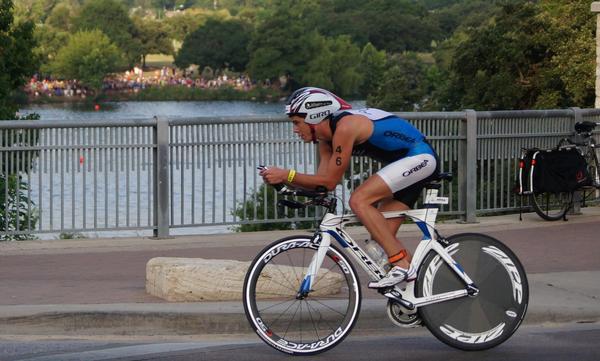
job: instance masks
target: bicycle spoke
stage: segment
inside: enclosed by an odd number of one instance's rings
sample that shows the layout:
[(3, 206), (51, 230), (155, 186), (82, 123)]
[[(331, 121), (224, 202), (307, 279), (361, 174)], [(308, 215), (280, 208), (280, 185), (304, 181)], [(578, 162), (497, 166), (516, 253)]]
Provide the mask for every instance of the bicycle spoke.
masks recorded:
[[(320, 339), (318, 331), (314, 320), (310, 311), (308, 311), (308, 314), (310, 318), (311, 322), (312, 325), (314, 330), (318, 340), (319, 339)], [(310, 308), (308, 303), (307, 301), (306, 305), (307, 311)]]
[[(353, 267), (341, 252), (333, 247), (328, 250), (322, 265), (313, 281), (309, 295), (302, 299), (296, 299), (302, 280), (309, 265), (317, 251), (308, 241), (309, 237), (285, 239), (265, 249), (263, 253), (255, 259), (249, 270), (249, 276), (244, 285), (244, 304), (248, 319), (266, 343), (278, 349), (284, 348), (294, 354), (311, 354), (331, 348), (343, 339), (340, 335), (348, 333), (357, 320), (360, 298), (360, 289), (352, 286), (358, 282)], [(332, 258), (339, 258), (343, 260), (338, 264)], [(345, 267), (343, 272), (340, 263), (349, 268), (349, 273)], [(317, 342), (324, 339), (331, 340), (323, 343)], [(319, 292), (324, 294), (315, 297)]]
[(313, 301), (327, 308), (332, 311), (341, 315), (344, 316), (345, 314), (339, 311), (334, 309), (328, 305), (319, 301), (318, 299), (312, 298), (311, 301)]
[(271, 323), (271, 327), (275, 326), (281, 317), (286, 314), (289, 309), (295, 304), (297, 300), (294, 300), (290, 306), (280, 313), (278, 317), (272, 322)]
[(277, 306), (282, 305), (288, 302), (294, 302), (296, 301), (295, 297), (294, 299), (292, 299), (280, 302), (269, 306), (264, 308), (259, 309), (260, 312), (265, 311)]
[(296, 310), (292, 316), (292, 317), (289, 323), (288, 322), (288, 327), (287, 327), (283, 337), (287, 336), (287, 332), (289, 331), (290, 326), (291, 326), (300, 306), (300, 301), (299, 304)]

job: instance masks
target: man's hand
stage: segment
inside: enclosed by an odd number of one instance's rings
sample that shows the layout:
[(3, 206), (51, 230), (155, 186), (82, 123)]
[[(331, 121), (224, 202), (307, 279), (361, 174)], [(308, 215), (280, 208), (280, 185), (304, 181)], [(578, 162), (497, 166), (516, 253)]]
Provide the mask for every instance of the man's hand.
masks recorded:
[(287, 182), (288, 170), (274, 167), (264, 167), (259, 171), (259, 175), (262, 176), (264, 182), (271, 185), (276, 184), (281, 184)]

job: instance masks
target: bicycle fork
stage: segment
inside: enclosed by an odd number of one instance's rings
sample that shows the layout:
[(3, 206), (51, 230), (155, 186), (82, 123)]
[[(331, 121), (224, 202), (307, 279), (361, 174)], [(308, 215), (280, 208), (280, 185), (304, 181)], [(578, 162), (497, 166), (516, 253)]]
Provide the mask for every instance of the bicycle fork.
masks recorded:
[(321, 240), (317, 252), (313, 256), (308, 268), (305, 276), (300, 285), (300, 288), (297, 294), (296, 299), (304, 299), (308, 295), (311, 290), (312, 283), (316, 276), (322, 264), (331, 243), (331, 236), (325, 232), (319, 234), (317, 237), (321, 237)]

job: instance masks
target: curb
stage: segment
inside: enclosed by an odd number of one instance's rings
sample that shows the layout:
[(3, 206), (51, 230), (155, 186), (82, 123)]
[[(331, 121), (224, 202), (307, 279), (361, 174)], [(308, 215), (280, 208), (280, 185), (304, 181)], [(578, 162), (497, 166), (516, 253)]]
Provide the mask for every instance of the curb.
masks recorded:
[[(63, 335), (92, 336), (107, 335), (152, 336), (214, 335), (225, 334), (254, 334), (245, 316), (241, 303), (235, 302), (220, 302), (222, 303), (170, 305), (154, 304), (158, 307), (142, 307), (138, 304), (104, 305), (70, 305), (77, 310), (69, 311), (69, 305), (60, 306), (63, 310), (52, 310), (52, 306), (45, 310), (39, 308), (38, 312), (14, 316), (5, 315), (0, 318), (0, 335)], [(530, 325), (548, 323), (591, 323), (600, 322), (600, 310), (574, 307), (550, 308), (546, 306), (530, 306), (524, 322)], [(354, 332), (367, 332), (371, 330), (389, 330), (398, 329), (387, 317), (385, 306), (386, 301), (382, 299), (365, 299)], [(162, 311), (158, 308), (167, 308)]]

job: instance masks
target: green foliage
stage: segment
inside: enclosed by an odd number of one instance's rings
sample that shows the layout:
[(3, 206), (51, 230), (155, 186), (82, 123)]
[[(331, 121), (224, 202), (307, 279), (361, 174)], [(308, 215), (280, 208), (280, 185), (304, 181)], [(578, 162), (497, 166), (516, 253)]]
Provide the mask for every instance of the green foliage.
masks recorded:
[[(561, 1), (555, 0), (536, 3), (503, 5), (501, 12), (490, 22), (479, 28), (468, 29), (463, 33), (457, 33), (451, 50), (451, 64), (448, 68), (448, 83), (439, 85), (439, 103), (447, 110), (468, 108), (481, 109), (508, 109), (559, 108), (571, 106), (592, 106), (594, 81), (593, 17), (589, 11), (589, 3), (584, 1), (572, 1), (567, 4)], [(448, 60), (448, 51), (444, 57)]]
[(80, 31), (100, 30), (103, 33), (124, 53), (127, 64), (130, 68), (139, 60), (142, 53), (141, 46), (136, 27), (128, 15), (127, 10), (121, 3), (115, 0), (88, 0), (82, 7), (77, 18), (74, 20), (75, 26), (75, 30)]
[(368, 97), (367, 101), (370, 106), (397, 111), (413, 111), (420, 106), (427, 94), (427, 73), (425, 64), (414, 54), (407, 54), (393, 57), (388, 63), (388, 69), (385, 73), (382, 80), (374, 93)]
[(68, 31), (72, 30), (73, 25), (72, 20), (74, 17), (76, 8), (70, 6), (66, 3), (58, 3), (52, 10), (46, 19), (45, 24), (56, 29), (69, 32)]
[(172, 42), (164, 25), (160, 22), (152, 19), (138, 18), (134, 18), (134, 23), (137, 29), (138, 39), (140, 42), (140, 51), (142, 58), (142, 67), (146, 67), (146, 56), (149, 54), (173, 54), (174, 51)]
[[(7, 231), (26, 231), (34, 227), (38, 219), (34, 212), (29, 212), (29, 209), (34, 208), (34, 204), (31, 201), (28, 195), (28, 185), (25, 181), (21, 180), (19, 175), (15, 174), (0, 174), (0, 206), (0, 229)], [(23, 240), (32, 239), (32, 235), (24, 233), (25, 234), (0, 235), (0, 241), (15, 240)]]
[(222, 20), (230, 19), (230, 15), (228, 11), (212, 11), (200, 9), (191, 9), (183, 13), (177, 14), (174, 16), (166, 18), (162, 21), (165, 25), (167, 30), (172, 38), (178, 41), (182, 41), (193, 32), (206, 23), (209, 19)]
[(121, 58), (121, 54), (118, 48), (112, 43), (108, 37), (98, 30), (79, 32), (73, 35), (65, 46), (59, 50), (54, 61), (50, 64), (50, 68), (55, 75), (67, 79), (78, 79), (84, 84), (94, 89), (98, 90), (101, 88), (104, 77), (114, 70), (118, 65)]
[(39, 57), (41, 64), (40, 70), (46, 73), (50, 72), (48, 68), (48, 63), (55, 59), (58, 52), (69, 40), (70, 36), (69, 32), (56, 29), (53, 27), (45, 25), (41, 25), (36, 27), (34, 34), (37, 44), (37, 46), (34, 50), (35, 54)]
[(222, 21), (213, 19), (209, 19), (205, 24), (186, 37), (180, 50), (175, 59), (175, 64), (179, 67), (184, 68), (192, 64), (203, 66), (209, 66), (215, 69), (220, 69), (229, 68), (235, 71), (243, 71), (248, 63), (248, 57), (247, 47), (250, 39), (249, 30), (249, 25), (243, 22), (236, 20), (228, 20)]
[(259, 80), (269, 79), (273, 80), (283, 75), (287, 75), (298, 85), (310, 85), (328, 88), (343, 96), (357, 93), (363, 76), (360, 70), (360, 48), (352, 42), (349, 36), (325, 37), (315, 30), (307, 31), (308, 26), (306, 19), (310, 19), (310, 11), (314, 11), (308, 2), (294, 8), (282, 0), (280, 7), (275, 9), (275, 13), (260, 22), (249, 45), (250, 57), (248, 71), (253, 78)]
[(552, 74), (547, 75), (559, 77), (564, 85), (564, 89), (569, 98), (573, 100), (568, 103), (583, 107), (588, 106), (593, 107), (595, 95), (595, 35), (596, 15), (590, 11), (590, 2), (582, 0), (565, 1), (561, 0), (548, 0), (538, 4), (542, 11), (539, 15), (543, 22), (550, 23), (553, 35), (549, 37), (550, 47), (554, 55), (551, 60)]
[(363, 82), (361, 88), (361, 95), (365, 96), (369, 94), (374, 94), (384, 78), (384, 74), (386, 70), (387, 64), (386, 54), (385, 51), (378, 51), (371, 43), (367, 43), (362, 50), (360, 57), (360, 69), (362, 69), (363, 77)]
[(31, 52), (35, 45), (35, 41), (33, 35), (34, 26), (32, 22), (28, 21), (17, 24), (13, 24), (13, 5), (12, 0), (0, 0), (0, 120), (15, 119), (15, 115), (18, 108), (13, 100), (20, 87), (26, 82), (27, 78), (33, 74), (38, 66), (38, 58)]
[(341, 36), (334, 38), (326, 38), (313, 31), (306, 40), (313, 47), (312, 52), (313, 56), (308, 59), (305, 68), (292, 74), (292, 76), (298, 79), (301, 84), (307, 84), (332, 90), (334, 92), (343, 96), (356, 94), (363, 78), (360, 68), (360, 49), (354, 44), (350, 40), (349, 36)]
[[(246, 201), (238, 205), (233, 214), (240, 222), (267, 219), (271, 220), (277, 218), (282, 219), (294, 217), (293, 210), (287, 210), (287, 214), (283, 214), (277, 209), (276, 200), (282, 198), (273, 187), (262, 184), (257, 191), (252, 194)], [(288, 221), (286, 222), (277, 222), (246, 224), (241, 224), (233, 229), (237, 232), (243, 232), (298, 229), (309, 229), (315, 227), (315, 221), (308, 221), (292, 222)], [(307, 216), (312, 217), (316, 214), (314, 208), (298, 209), (298, 217), (302, 217)]]

